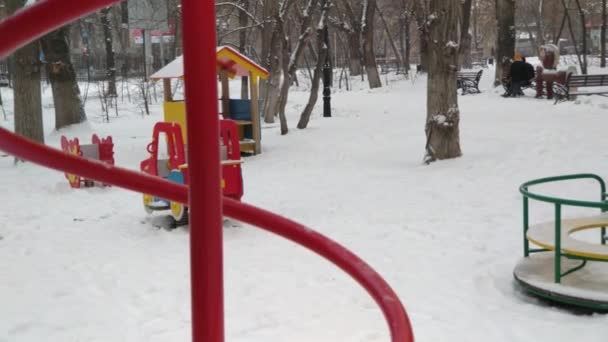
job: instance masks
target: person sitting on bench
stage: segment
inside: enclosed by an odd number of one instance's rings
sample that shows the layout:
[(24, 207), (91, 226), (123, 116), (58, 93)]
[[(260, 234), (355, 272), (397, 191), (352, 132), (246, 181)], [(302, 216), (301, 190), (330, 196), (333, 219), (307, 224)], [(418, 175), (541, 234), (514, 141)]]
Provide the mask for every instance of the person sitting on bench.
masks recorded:
[(514, 58), (515, 60), (511, 65), (509, 70), (509, 74), (507, 78), (507, 89), (506, 93), (501, 96), (506, 97), (514, 97), (523, 96), (522, 86), (529, 86), (531, 81), (535, 76), (535, 72), (533, 66), (525, 61), (525, 57), (524, 57), (517, 53)]

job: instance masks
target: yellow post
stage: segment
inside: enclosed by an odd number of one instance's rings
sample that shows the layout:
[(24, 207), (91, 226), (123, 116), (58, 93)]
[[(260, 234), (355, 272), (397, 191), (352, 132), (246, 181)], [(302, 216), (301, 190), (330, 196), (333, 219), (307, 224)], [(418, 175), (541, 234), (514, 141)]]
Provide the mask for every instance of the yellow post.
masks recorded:
[(224, 119), (229, 119), (231, 118), (229, 106), (229, 101), (230, 97), (229, 90), (229, 81), (228, 74), (226, 70), (222, 69), (221, 71), (220, 69), (220, 75), (222, 91), (221, 101), (222, 103), (222, 115)]
[(255, 154), (261, 154), (261, 142), (260, 119), (258, 103), (258, 76), (250, 72), (250, 80), (251, 106), (250, 104), (251, 112), (251, 117), (252, 125), (253, 137), (255, 144)]

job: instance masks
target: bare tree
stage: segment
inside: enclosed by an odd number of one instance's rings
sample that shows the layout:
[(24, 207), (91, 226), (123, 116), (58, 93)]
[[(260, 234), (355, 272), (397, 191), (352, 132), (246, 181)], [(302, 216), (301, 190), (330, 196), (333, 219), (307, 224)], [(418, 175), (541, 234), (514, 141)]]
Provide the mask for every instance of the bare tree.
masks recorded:
[(363, 54), (368, 81), (370, 89), (377, 88), (382, 86), (381, 80), (378, 71), (374, 49), (374, 23), (375, 11), (377, 7), (376, 0), (363, 0), (363, 17), (364, 21), (362, 23), (363, 49)]
[[(581, 29), (582, 40), (582, 61), (580, 62), (581, 70), (581, 74), (587, 74), (587, 69), (588, 63), (587, 56), (588, 52), (587, 45), (587, 34), (586, 23), (587, 25), (585, 11), (581, 5), (580, 0), (575, 0), (577, 7), (580, 19)], [(579, 62), (581, 58), (579, 55)]]
[(82, 103), (79, 89), (74, 69), (70, 59), (70, 51), (67, 39), (68, 26), (63, 27), (48, 34), (41, 39), (41, 43), (46, 61), (46, 70), (52, 87), (55, 110), (55, 127), (58, 129), (74, 124), (86, 121), (86, 115)]
[(396, 44), (394, 40), (390, 30), (389, 25), (386, 20), (382, 11), (378, 6), (377, 8), (378, 14), (385, 29), (386, 35), (386, 36), (390, 44), (397, 61), (397, 71), (401, 71), (402, 59), (401, 54), (400, 54)]
[[(269, 71), (270, 75), (266, 82), (262, 82), (261, 95), (263, 102), (264, 121), (267, 123), (273, 123), (278, 109), (278, 105), (281, 77), (281, 44), (282, 40), (277, 31), (277, 20), (280, 15), (279, 0), (265, 0), (263, 9), (264, 21), (262, 36), (262, 65)], [(292, 2), (288, 0), (285, 2)]]
[(462, 23), (460, 43), (459, 50), (459, 66), (470, 69), (472, 67), (471, 48), (471, 42), (472, 38), (469, 31), (471, 14), (472, 0), (464, 0), (462, 7)]
[(410, 29), (412, 13), (410, 8), (406, 0), (401, 0), (401, 5), (399, 20), (399, 38), (401, 53), (406, 74), (407, 75), (410, 69), (410, 58), (411, 48)]
[(606, 67), (606, 40), (607, 12), (607, 0), (602, 0), (602, 22), (600, 38), (601, 42), (600, 41), (601, 59), (601, 68)]
[[(44, 144), (44, 134), (42, 114), (41, 95), (39, 49), (39, 41), (34, 41), (17, 50), (14, 54), (14, 78), (13, 82), (14, 102), (15, 133)], [(21, 0), (7, 0), (6, 3), (8, 14), (12, 14), (20, 8), (24, 6), (25, 1)]]
[(425, 162), (429, 163), (438, 160), (457, 157), (461, 156), (459, 136), (459, 127), (460, 115), (457, 96), (456, 79), (460, 33), (461, 15), (462, 6), (459, 0), (430, 0), (428, 29), (429, 35), (429, 64), (427, 94), (426, 147)]
[(428, 55), (429, 43), (428, 39), (429, 35), (428, 30), (428, 20), (427, 16), (429, 10), (427, 0), (411, 0), (414, 2), (413, 9), (415, 15), (417, 26), (419, 33), (419, 44), (420, 66), (421, 71), (428, 71)]
[[(247, 27), (249, 22), (249, 18), (246, 12), (249, 10), (249, 0), (240, 0), (239, 4), (243, 10), (239, 11), (239, 23), (240, 27)], [(246, 53), (247, 43), (247, 31), (243, 29), (239, 33), (239, 51), (242, 53)], [(243, 76), (241, 82), (241, 98), (246, 99), (248, 98), (249, 79), (247, 76)]]
[(310, 118), (318, 97), (320, 81), (323, 70), (322, 71), (328, 52), (328, 48), (324, 41), (323, 32), (326, 22), (329, 10), (329, 0), (321, 0), (323, 10), (316, 29), (316, 39), (318, 52), (317, 57), (317, 63), (315, 68), (308, 102), (301, 114), (297, 127), (300, 129), (306, 128), (309, 122)]
[(577, 5), (579, 10), (579, 14), (582, 20), (583, 49), (582, 52), (578, 47), (577, 39), (574, 30), (571, 17), (569, 13), (570, 10), (569, 5), (571, 3), (570, 0), (566, 4), (566, 0), (562, 0), (562, 4), (564, 9), (564, 15), (566, 20), (574, 48), (575, 52), (577, 56), (582, 73), (585, 74), (587, 73), (587, 67), (586, 44), (586, 30), (584, 18), (585, 18), (584, 12), (583, 12), (579, 2), (576, 0)]
[(108, 82), (107, 93), (108, 96), (116, 96), (116, 78), (115, 55), (113, 47), (113, 39), (109, 17), (111, 7), (107, 7), (100, 11), (100, 21), (103, 29), (104, 41), (106, 56), (106, 74)]
[(494, 86), (498, 86), (501, 85), (503, 76), (503, 65), (509, 62), (513, 56), (515, 51), (515, 22), (514, 18), (515, 12), (515, 0), (496, 0), (496, 17), (498, 25), (496, 56), (496, 63), (497, 63)]
[[(263, 0), (262, 10), (263, 22), (261, 37), (261, 52), (260, 57), (262, 66), (271, 72), (272, 55), (271, 52), (271, 44), (274, 28), (272, 18), (274, 14), (278, 9), (278, 0)], [(266, 82), (260, 82), (260, 97), (262, 101), (262, 105), (264, 116), (264, 122), (274, 122), (274, 114), (269, 116), (266, 110), (268, 99), (269, 101), (268, 91), (269, 85), (272, 79), (272, 73)]]
[(535, 14), (536, 22), (536, 28), (537, 32), (536, 37), (536, 41), (539, 46), (546, 44), (545, 37), (544, 12), (544, 0), (537, 0), (537, 6), (535, 6), (533, 13)]
[(362, 62), (363, 58), (361, 48), (362, 20), (361, 22), (362, 14), (362, 8), (361, 3), (357, 1), (353, 4), (348, 0), (339, 0), (343, 8), (339, 11), (346, 15), (338, 27), (342, 29), (348, 36), (349, 48), (349, 68), (351, 76), (357, 76), (362, 74)]
[[(297, 64), (308, 42), (308, 38), (313, 31), (311, 25), (314, 8), (316, 7), (318, 0), (309, 0), (301, 15), (301, 23), (300, 34), (296, 43), (291, 52), (289, 50), (289, 43), (287, 40), (288, 35), (283, 32), (283, 36), (285, 40), (283, 43), (282, 63), (283, 79), (281, 87), (279, 109), (279, 113), (281, 121), (281, 134), (287, 134), (288, 130), (285, 114), (286, 106), (289, 93), (288, 90), (295, 79), (297, 68)], [(280, 21), (281, 31), (285, 31), (284, 23)], [(325, 6), (329, 7), (329, 1), (325, 1)]]

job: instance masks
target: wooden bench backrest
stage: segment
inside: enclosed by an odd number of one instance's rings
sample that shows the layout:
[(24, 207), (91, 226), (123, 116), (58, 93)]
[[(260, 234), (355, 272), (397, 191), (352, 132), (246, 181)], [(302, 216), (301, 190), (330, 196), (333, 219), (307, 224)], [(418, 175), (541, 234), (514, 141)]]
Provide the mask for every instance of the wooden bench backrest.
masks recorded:
[(480, 79), (483, 72), (483, 70), (479, 70), (478, 72), (458, 72), (457, 74), (457, 78), (462, 79), (474, 79), (478, 80)]
[(608, 86), (608, 74), (602, 75), (573, 75), (569, 75), (567, 83), (569, 87), (587, 87), (604, 86)]

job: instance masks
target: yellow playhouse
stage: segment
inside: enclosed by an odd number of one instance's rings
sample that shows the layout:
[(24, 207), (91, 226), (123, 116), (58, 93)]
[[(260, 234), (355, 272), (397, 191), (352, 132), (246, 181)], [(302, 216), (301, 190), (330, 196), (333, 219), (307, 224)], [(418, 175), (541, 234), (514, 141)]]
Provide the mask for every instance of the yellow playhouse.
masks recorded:
[[(231, 47), (221, 45), (217, 50), (217, 57), (216, 61), (219, 78), (221, 82), (221, 110), (220, 114), (226, 119), (233, 119), (239, 127), (240, 151), (255, 154), (261, 153), (261, 132), (258, 93), (259, 80), (268, 78), (268, 71)], [(164, 102), (164, 121), (179, 123), (182, 129), (184, 138), (186, 138), (186, 117), (184, 101), (174, 100), (171, 89), (171, 79), (177, 78), (184, 79), (183, 57), (181, 55), (173, 61), (149, 77), (153, 80), (163, 80)], [(249, 77), (249, 89), (241, 92), (245, 98), (237, 99), (230, 99), (229, 80), (238, 77)]]

